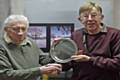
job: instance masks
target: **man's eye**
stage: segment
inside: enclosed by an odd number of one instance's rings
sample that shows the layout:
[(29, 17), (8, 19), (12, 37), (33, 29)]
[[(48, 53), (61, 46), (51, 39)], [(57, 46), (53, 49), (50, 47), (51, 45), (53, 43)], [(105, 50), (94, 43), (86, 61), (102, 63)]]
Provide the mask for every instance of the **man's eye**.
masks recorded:
[(15, 31), (19, 30), (16, 28), (15, 28), (11, 28)]
[(87, 18), (88, 16), (89, 15), (85, 15), (83, 16)]
[(25, 28), (20, 28), (24, 31), (27, 29)]
[(94, 17), (98, 15), (94, 14), (92, 15), (90, 15)]

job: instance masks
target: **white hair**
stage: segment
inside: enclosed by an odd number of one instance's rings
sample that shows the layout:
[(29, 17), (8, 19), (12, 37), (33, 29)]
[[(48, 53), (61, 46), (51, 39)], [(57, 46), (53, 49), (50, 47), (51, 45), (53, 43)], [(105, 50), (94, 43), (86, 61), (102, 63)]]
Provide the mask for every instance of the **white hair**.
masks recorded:
[(10, 26), (11, 24), (15, 22), (19, 22), (19, 21), (24, 23), (28, 29), (29, 25), (29, 22), (27, 18), (28, 17), (26, 17), (23, 15), (11, 15), (9, 16), (5, 19), (5, 20), (3, 24), (3, 28), (6, 27)]

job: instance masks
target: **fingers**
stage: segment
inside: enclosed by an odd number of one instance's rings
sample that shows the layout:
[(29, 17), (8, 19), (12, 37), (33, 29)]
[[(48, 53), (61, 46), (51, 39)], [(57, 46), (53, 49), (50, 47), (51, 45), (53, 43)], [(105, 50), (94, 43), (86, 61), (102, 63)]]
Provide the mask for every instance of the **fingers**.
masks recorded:
[(51, 64), (47, 64), (47, 66), (55, 66), (61, 68), (62, 68), (62, 65), (60, 64), (55, 63)]
[(53, 42), (54, 45), (58, 44), (60, 42), (60, 38), (55, 38)]
[(59, 64), (47, 64), (49, 65), (41, 66), (40, 69), (43, 75), (44, 74), (57, 74), (61, 72), (62, 70), (61, 65)]
[(53, 68), (60, 72), (62, 71), (62, 65), (60, 64), (55, 63), (51, 64), (47, 64), (46, 66), (50, 67), (48, 66), (54, 66), (56, 68)]
[(73, 58), (71, 59), (77, 62), (85, 61), (89, 61), (90, 59), (90, 57), (86, 55), (74, 55), (70, 58)]
[(83, 54), (83, 50), (80, 50), (75, 53), (77, 55)]
[(59, 74), (60, 72), (56, 70), (54, 71), (53, 71), (48, 75), (52, 75), (50, 76), (54, 75), (55, 76)]
[(49, 70), (48, 69), (49, 73), (56, 72), (56, 71), (61, 72), (61, 69), (59, 67), (53, 66), (48, 66)]

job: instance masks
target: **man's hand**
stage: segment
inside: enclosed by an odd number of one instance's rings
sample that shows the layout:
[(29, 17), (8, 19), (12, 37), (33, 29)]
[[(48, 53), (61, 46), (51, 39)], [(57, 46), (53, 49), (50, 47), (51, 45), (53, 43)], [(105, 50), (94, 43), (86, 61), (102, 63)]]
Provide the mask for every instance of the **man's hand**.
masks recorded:
[(41, 66), (40, 69), (42, 74), (55, 75), (59, 74), (62, 70), (62, 66), (59, 64), (53, 63), (55, 64), (48, 64), (44, 66)]
[(86, 55), (83, 54), (83, 50), (78, 50), (80, 51), (76, 52), (76, 54), (72, 56), (71, 55), (72, 60), (76, 61), (76, 62), (89, 61), (90, 59), (90, 57)]

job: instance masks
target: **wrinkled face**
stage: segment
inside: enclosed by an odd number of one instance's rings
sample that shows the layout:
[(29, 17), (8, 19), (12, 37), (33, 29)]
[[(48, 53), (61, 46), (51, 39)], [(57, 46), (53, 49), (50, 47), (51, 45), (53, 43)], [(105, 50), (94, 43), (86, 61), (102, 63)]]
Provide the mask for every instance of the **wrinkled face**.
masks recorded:
[(93, 9), (90, 11), (84, 11), (84, 12), (80, 14), (80, 18), (79, 19), (81, 22), (85, 27), (88, 32), (93, 32), (93, 33), (97, 31), (98, 30), (99, 30), (101, 22), (103, 18), (103, 15), (99, 12), (101, 11), (98, 11), (94, 6)]
[(27, 28), (25, 24), (26, 23), (20, 22), (16, 22), (12, 24), (7, 27), (5, 27), (5, 32), (6, 30), (7, 34), (15, 44), (20, 44), (26, 37), (27, 32)]

